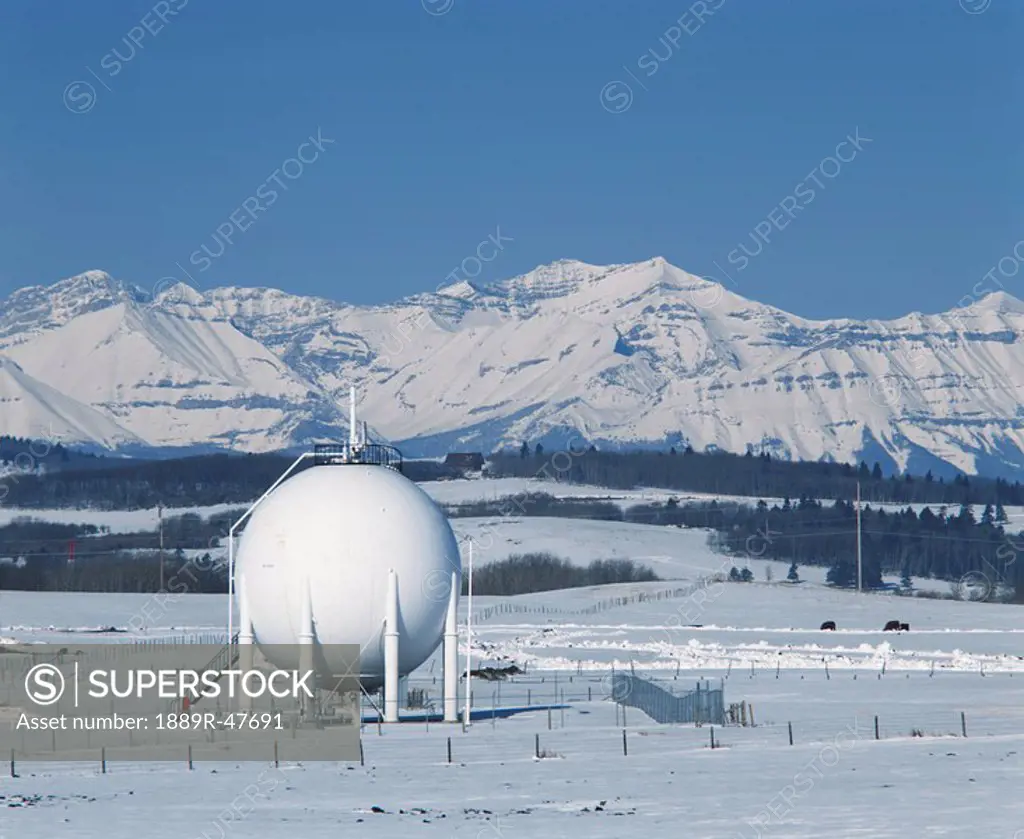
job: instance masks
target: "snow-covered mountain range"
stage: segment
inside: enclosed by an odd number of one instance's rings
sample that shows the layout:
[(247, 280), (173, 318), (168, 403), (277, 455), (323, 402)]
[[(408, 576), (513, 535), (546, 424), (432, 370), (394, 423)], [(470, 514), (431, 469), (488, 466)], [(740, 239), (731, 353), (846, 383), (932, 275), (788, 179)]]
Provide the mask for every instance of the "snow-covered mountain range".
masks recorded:
[(262, 452), (344, 437), (347, 388), (358, 385), (362, 410), (376, 434), (420, 455), (542, 442), (549, 448), (572, 440), (607, 446), (680, 443), (742, 451), (750, 446), (793, 458), (850, 461), (863, 457), (914, 471), (951, 466), (969, 473), (1009, 474), (1024, 466), (1024, 346), (1024, 304), (1004, 292), (992, 293), (968, 306), (932, 316), (914, 313), (894, 321), (808, 320), (750, 300), (658, 259), (608, 267), (563, 260), (486, 288), (463, 282), (382, 306), (360, 307), (268, 289), (224, 288), (202, 292), (180, 284), (154, 297), (96, 270), (51, 285), (18, 290), (0, 305), (0, 433), (55, 439), (113, 450), (221, 448)]

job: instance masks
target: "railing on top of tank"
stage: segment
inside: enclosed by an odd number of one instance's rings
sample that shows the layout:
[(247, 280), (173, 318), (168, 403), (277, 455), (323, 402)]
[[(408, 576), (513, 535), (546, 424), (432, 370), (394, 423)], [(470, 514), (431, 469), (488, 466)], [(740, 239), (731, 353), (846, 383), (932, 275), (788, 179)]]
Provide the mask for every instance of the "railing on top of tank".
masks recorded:
[(355, 447), (345, 442), (344, 444), (323, 444), (314, 446), (314, 465), (356, 465), (360, 464), (385, 466), (401, 472), (403, 463), (402, 454), (397, 448), (383, 444), (369, 443)]

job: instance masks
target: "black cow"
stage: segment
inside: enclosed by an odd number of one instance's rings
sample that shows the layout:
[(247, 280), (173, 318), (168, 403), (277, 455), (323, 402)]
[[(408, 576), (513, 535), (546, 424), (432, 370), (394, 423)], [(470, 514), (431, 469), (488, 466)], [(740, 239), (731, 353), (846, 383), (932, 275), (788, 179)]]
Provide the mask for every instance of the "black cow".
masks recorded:
[(835, 631), (837, 627), (834, 621), (829, 620), (822, 623), (820, 629), (822, 630)]
[(895, 620), (890, 620), (884, 625), (883, 631), (899, 631), (901, 627), (900, 621)]
[(908, 623), (900, 623), (899, 628), (899, 630), (905, 632), (910, 630), (910, 627)]

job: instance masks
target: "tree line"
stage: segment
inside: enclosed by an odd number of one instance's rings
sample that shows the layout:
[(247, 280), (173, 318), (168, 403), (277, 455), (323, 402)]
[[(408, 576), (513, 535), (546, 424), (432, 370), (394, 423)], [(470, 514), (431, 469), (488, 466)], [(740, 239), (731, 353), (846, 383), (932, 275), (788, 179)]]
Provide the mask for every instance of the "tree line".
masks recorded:
[[(503, 451), (488, 456), (487, 474), (497, 477), (544, 477), (552, 480), (624, 489), (644, 486), (683, 491), (764, 498), (802, 497), (854, 500), (859, 482), (863, 499), (868, 502), (928, 504), (1024, 505), (1024, 488), (1020, 482), (956, 475), (949, 479), (928, 472), (923, 475), (885, 475), (880, 464), (788, 461), (749, 451), (743, 456), (715, 450), (699, 452), (688, 446), (660, 451), (599, 452), (595, 447), (565, 452), (548, 452), (539, 444), (532, 448), (524, 443), (519, 451)], [(36, 442), (0, 436), (0, 460), (12, 473), (0, 479), (0, 503), (14, 507), (129, 509), (247, 503), (260, 496), (295, 460), (289, 454), (211, 454), (162, 460), (131, 460), (80, 455), (57, 444), (29, 468), (30, 452), (44, 453)], [(414, 481), (462, 477), (463, 471), (438, 461), (405, 461), (402, 471)], [(41, 462), (45, 467), (41, 475), (37, 468)]]
[[(981, 575), (993, 585), (1015, 589), (1014, 602), (1024, 602), (1024, 562), (1018, 562), (1018, 553), (1024, 549), (1024, 537), (1005, 532), (1006, 517), (1000, 506), (986, 505), (979, 516), (970, 504), (916, 511), (910, 507), (888, 510), (866, 504), (861, 511), (862, 582), (865, 589), (883, 586), (882, 574), (899, 574), (907, 586), (911, 577), (926, 577), (955, 582), (970, 574)], [(707, 527), (712, 529), (711, 546), (730, 556), (767, 559), (829, 568), (828, 582), (848, 588), (856, 585), (857, 541), (856, 505), (846, 501), (824, 502), (803, 497), (794, 503), (787, 499), (780, 505), (760, 501), (755, 505), (711, 502), (682, 506), (674, 502), (633, 507), (625, 513), (625, 520), (653, 524), (673, 524), (685, 527)]]
[(773, 458), (768, 453), (739, 455), (721, 451), (697, 452), (689, 446), (665, 451), (604, 452), (592, 447), (586, 450), (548, 452), (539, 444), (532, 449), (525, 445), (517, 452), (504, 451), (488, 458), (488, 474), (497, 477), (540, 477), (551, 480), (623, 489), (646, 487), (757, 498), (813, 498), (854, 500), (859, 482), (862, 499), (869, 502), (931, 504), (1024, 505), (1024, 487), (1019, 483), (956, 474), (949, 480), (928, 472), (923, 475), (885, 475), (880, 464), (790, 461)]
[(214, 563), (208, 554), (195, 560), (188, 560), (180, 550), (163, 559), (163, 570), (161, 574), (161, 557), (151, 554), (121, 553), (99, 556), (86, 556), (69, 562), (67, 558), (48, 556), (29, 557), (23, 562), (0, 561), (0, 590), (111, 593), (155, 593), (163, 590), (173, 594), (196, 593), (227, 593), (226, 569)]
[[(166, 507), (208, 506), (220, 504), (247, 505), (264, 493), (295, 460), (294, 456), (272, 453), (246, 455), (216, 454), (152, 461), (101, 458), (84, 469), (74, 459), (64, 468), (38, 474), (14, 465), (13, 473), (0, 480), (0, 502), (7, 506), (30, 508), (150, 509), (162, 504)], [(413, 481), (435, 480), (461, 476), (461, 471), (434, 461), (405, 461), (402, 472)], [(311, 465), (308, 461), (296, 470), (301, 471)]]
[[(509, 596), (563, 589), (622, 583), (655, 582), (661, 580), (649, 567), (624, 559), (596, 560), (585, 566), (574, 565), (565, 559), (546, 552), (517, 554), (474, 570), (473, 579), (474, 593), (484, 596)], [(468, 595), (468, 577), (464, 575), (462, 593)]]

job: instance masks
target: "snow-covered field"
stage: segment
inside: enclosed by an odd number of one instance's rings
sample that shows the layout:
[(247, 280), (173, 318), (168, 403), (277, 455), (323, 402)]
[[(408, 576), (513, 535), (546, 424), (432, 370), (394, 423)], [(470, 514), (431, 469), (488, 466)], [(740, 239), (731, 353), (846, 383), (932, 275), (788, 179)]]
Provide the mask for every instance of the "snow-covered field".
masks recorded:
[[(99, 528), (106, 527), (112, 533), (127, 533), (156, 531), (159, 523), (159, 513), (158, 508), (130, 510), (58, 509), (41, 509), (0, 506), (0, 526), (6, 525), (19, 518), (27, 518), (61, 524), (72, 524), (93, 525)], [(179, 516), (189, 513), (195, 513), (206, 519), (211, 516), (237, 509), (244, 505), (223, 504), (201, 507), (177, 508), (165, 508), (164, 517)]]
[[(390, 728), (364, 736), (367, 765), (198, 764), (192, 773), (183, 764), (115, 765), (103, 776), (96, 767), (25, 767), (17, 780), (4, 779), (0, 828), (9, 839), (95, 838), (100, 839), (222, 839), (233, 836), (255, 839), (322, 839), (353, 835), (548, 839), (566, 837), (617, 839), (636, 836), (705, 839), (818, 839), (822, 837), (896, 839), (927, 837), (1018, 839), (1024, 835), (1024, 807), (1018, 795), (1024, 779), (1021, 736), (952, 738), (895, 736), (876, 742), (868, 720), (849, 719), (816, 742), (789, 746), (783, 733), (772, 743), (740, 736), (763, 728), (717, 731), (724, 748), (707, 748), (707, 728), (691, 737), (629, 721), (627, 757), (609, 707), (572, 708), (550, 733), (542, 713), (475, 725), (468, 734), (439, 726)], [(535, 760), (534, 735), (540, 733), (542, 749), (558, 756)], [(453, 739), (453, 764), (445, 763), (447, 736)]]
[[(331, 837), (362, 830), (376, 837), (666, 837), (815, 839), (819, 837), (1014, 837), (1024, 826), (1019, 790), (1024, 782), (1024, 636), (1019, 610), (1011, 606), (907, 600), (756, 583), (716, 585), (685, 597), (636, 602), (583, 615), (580, 610), (611, 598), (666, 590), (664, 584), (596, 588), (514, 598), (476, 598), (476, 655), (494, 659), (507, 656), (527, 666), (527, 674), (507, 683), (475, 685), (477, 707), (564, 700), (567, 708), (476, 722), (469, 730), (421, 723), (364, 730), (365, 768), (354, 764), (211, 764), (111, 764), (105, 776), (97, 765), (19, 764), (17, 779), (3, 778), (0, 836), (21, 838), (188, 839)], [(709, 728), (656, 725), (634, 708), (628, 711), (625, 755), (615, 706), (606, 700), (611, 665), (625, 669), (633, 662), (638, 672), (686, 686), (699, 677), (723, 680), (727, 702), (748, 701), (756, 711), (756, 727), (715, 729), (720, 748), (711, 751)], [(0, 595), (0, 634), (23, 640), (76, 637), (48, 630), (130, 625), (137, 614), (154, 615), (153, 598), (142, 595), (6, 594)], [(144, 633), (148, 637), (218, 630), (224, 622), (224, 597), (191, 595), (164, 602)], [(413, 681), (437, 692), (435, 660), (413, 676)], [(911, 633), (881, 633), (880, 624), (893, 615), (911, 623)], [(836, 634), (816, 630), (825, 617), (838, 621)], [(534, 759), (535, 735), (549, 758)], [(446, 763), (446, 738), (451, 736), (454, 762)], [(960, 711), (964, 711), (969, 737), (961, 738)], [(793, 723), (795, 745), (788, 745), (788, 723)]]
[[(0, 779), (1, 839), (229, 839), (320, 839), (362, 830), (375, 837), (652, 837), (712, 839), (817, 839), (821, 837), (1024, 837), (1024, 623), (1020, 607), (839, 592), (822, 586), (823, 569), (800, 568), (803, 584), (784, 584), (786, 564), (750, 560), (755, 583), (700, 583), (733, 563), (708, 549), (706, 531), (578, 520), (504, 517), (453, 521), (461, 536), (473, 535), (476, 563), (486, 564), (514, 553), (548, 551), (583, 564), (599, 558), (629, 558), (652, 566), (665, 581), (473, 600), (475, 661), (517, 662), (527, 673), (503, 683), (473, 683), (477, 709), (553, 703), (566, 706), (477, 722), (468, 729), (419, 723), (363, 730), (366, 764), (242, 764), (111, 764), (103, 775), (98, 765), (18, 763), (18, 777)], [(80, 643), (191, 638), (208, 642), (224, 634), (226, 598), (214, 595), (120, 595), (0, 592), (0, 641)], [(625, 722), (628, 755), (623, 754), (623, 726), (608, 696), (613, 667), (686, 688), (701, 677), (722, 683), (727, 703), (747, 701), (757, 726), (716, 728), (717, 749), (711, 751), (709, 728), (658, 725), (632, 707)], [(410, 679), (436, 701), (440, 694), (440, 662), (436, 653)], [(893, 618), (911, 624), (906, 634), (880, 631)], [(451, 481), (449, 503), (472, 489)], [(106, 636), (88, 632), (111, 627), (129, 631)], [(837, 622), (836, 632), (818, 630), (825, 619)], [(446, 761), (447, 737), (452, 737), (453, 764)], [(537, 734), (546, 758), (533, 757)], [(763, 582), (770, 564), (776, 583)]]

